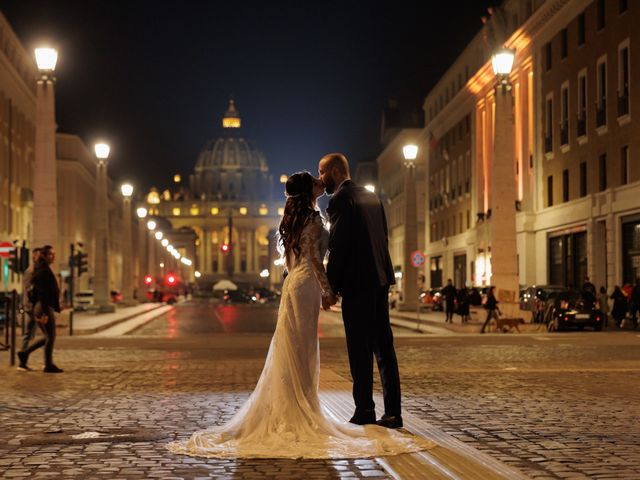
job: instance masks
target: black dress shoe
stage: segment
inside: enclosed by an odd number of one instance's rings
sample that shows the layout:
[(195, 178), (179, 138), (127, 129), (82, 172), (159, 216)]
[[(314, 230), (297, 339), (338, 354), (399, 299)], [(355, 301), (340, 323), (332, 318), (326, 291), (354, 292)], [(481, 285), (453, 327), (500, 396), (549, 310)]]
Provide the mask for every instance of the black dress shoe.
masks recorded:
[(19, 363), (18, 370), (23, 371), (32, 371), (32, 369), (31, 368), (27, 366), (28, 356), (27, 352), (19, 351), (21, 352), (17, 352), (18, 360), (19, 358)]
[(65, 371), (55, 366), (57, 365), (50, 365), (46, 367), (45, 367), (43, 371), (46, 373), (62, 373)]
[(375, 423), (379, 426), (392, 429), (401, 428), (403, 425), (402, 417), (399, 415), (394, 416), (385, 414)]
[(375, 410), (368, 410), (364, 411), (357, 411), (349, 421), (349, 422), (357, 425), (376, 424), (376, 419)]

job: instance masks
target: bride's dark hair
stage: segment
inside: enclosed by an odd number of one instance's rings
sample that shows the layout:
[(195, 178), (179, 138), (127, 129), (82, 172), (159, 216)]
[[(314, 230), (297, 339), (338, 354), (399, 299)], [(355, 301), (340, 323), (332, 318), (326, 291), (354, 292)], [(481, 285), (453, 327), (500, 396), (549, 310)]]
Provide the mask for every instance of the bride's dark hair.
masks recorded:
[(282, 250), (284, 250), (284, 258), (288, 260), (299, 256), (301, 252), (300, 243), (302, 231), (311, 216), (319, 214), (315, 208), (315, 200), (313, 196), (313, 176), (308, 172), (297, 172), (290, 176), (285, 184), (286, 204), (285, 202), (284, 213), (278, 231), (278, 241)]

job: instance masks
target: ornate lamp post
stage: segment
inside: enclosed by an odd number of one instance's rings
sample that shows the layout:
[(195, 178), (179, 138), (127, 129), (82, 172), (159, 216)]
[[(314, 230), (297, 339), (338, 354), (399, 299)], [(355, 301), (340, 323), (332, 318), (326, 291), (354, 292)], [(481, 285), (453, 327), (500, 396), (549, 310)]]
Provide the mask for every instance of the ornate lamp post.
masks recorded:
[(96, 237), (95, 270), (95, 274), (93, 283), (94, 293), (94, 302), (98, 309), (99, 313), (115, 312), (115, 307), (110, 301), (109, 276), (108, 267), (109, 251), (108, 230), (109, 232), (108, 209), (107, 176), (107, 162), (111, 148), (105, 143), (97, 143), (94, 147), (97, 159), (96, 182), (96, 222), (95, 233)]
[(514, 63), (515, 51), (503, 47), (492, 56), (492, 65), (496, 76), (495, 95), (495, 125), (493, 163), (491, 170), (492, 202), (492, 213), (490, 223), (492, 284), (496, 286), (503, 311), (508, 315), (514, 314), (519, 287), (517, 257), (516, 226), (516, 195), (514, 145), (515, 133), (512, 90), (509, 77)]
[(418, 146), (412, 144), (408, 144), (403, 147), (403, 153), (405, 168), (405, 220), (404, 253), (403, 278), (402, 286), (403, 294), (403, 300), (399, 305), (399, 309), (407, 311), (413, 311), (418, 309), (417, 270), (411, 263), (411, 254), (417, 250), (418, 246), (417, 218), (416, 199), (416, 184), (415, 163), (418, 153)]
[[(152, 238), (150, 238), (148, 244), (148, 273), (152, 279), (152, 283), (147, 288), (153, 288), (156, 282), (157, 274), (156, 244)], [(149, 232), (152, 233), (154, 232), (157, 226), (156, 222), (151, 219), (147, 221), (146, 226)]]
[(133, 274), (133, 255), (132, 242), (133, 242), (131, 225), (132, 221), (131, 212), (131, 198), (134, 189), (132, 185), (128, 184), (120, 185), (123, 198), (123, 209), (122, 220), (123, 222), (122, 235), (122, 302), (126, 305), (134, 305), (137, 303), (134, 299), (133, 294), (134, 287)]
[(147, 208), (143, 207), (137, 208), (136, 213), (138, 220), (138, 253), (137, 257), (138, 277), (138, 287), (139, 291), (138, 300), (143, 302), (146, 297), (145, 294), (146, 289), (145, 278), (150, 272), (147, 263), (148, 258), (147, 255), (147, 232), (145, 219), (148, 214)]
[(56, 50), (52, 48), (36, 48), (35, 53), (36, 62), (41, 75), (37, 82), (37, 94), (35, 140), (34, 197), (33, 224), (33, 242), (35, 246), (51, 245), (59, 249), (58, 240), (58, 214), (55, 134), (56, 129), (55, 114), (55, 94), (54, 89), (55, 79), (53, 75), (57, 61), (58, 55)]

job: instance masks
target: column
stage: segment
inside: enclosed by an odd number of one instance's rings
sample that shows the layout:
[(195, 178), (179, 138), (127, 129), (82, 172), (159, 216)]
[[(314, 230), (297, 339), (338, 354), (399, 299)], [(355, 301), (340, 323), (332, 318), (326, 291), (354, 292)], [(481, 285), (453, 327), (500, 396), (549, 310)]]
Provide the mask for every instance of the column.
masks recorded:
[[(44, 77), (37, 82), (36, 122), (35, 136), (34, 193), (33, 226), (33, 246), (53, 245), (59, 253), (59, 261), (66, 257), (61, 253), (66, 251), (62, 245), (58, 245), (58, 207), (55, 132), (56, 128), (55, 117), (54, 82), (52, 77)], [(58, 262), (51, 265), (54, 272), (58, 270)], [(9, 180), (9, 189), (12, 184)]]
[(242, 231), (239, 229), (237, 229), (234, 235), (233, 246), (232, 250), (234, 266), (234, 274), (238, 274), (241, 273), (241, 267), (240, 269), (241, 261), (241, 239)]
[(99, 160), (97, 164), (96, 179), (96, 217), (95, 236), (96, 240), (95, 265), (95, 273), (93, 282), (94, 298), (94, 303), (98, 308), (98, 312), (103, 313), (112, 312), (116, 309), (110, 302), (109, 274), (108, 209), (107, 184), (107, 162), (103, 160)]
[(122, 280), (121, 284), (122, 292), (122, 301), (124, 305), (133, 305), (137, 304), (133, 297), (134, 284), (133, 279), (133, 259), (132, 236), (131, 197), (124, 196), (122, 206), (123, 210), (122, 217), (123, 222), (122, 235)]
[(506, 316), (515, 315), (518, 296), (519, 285), (517, 261), (516, 218), (515, 202), (516, 198), (515, 177), (514, 140), (515, 135), (513, 109), (513, 99), (511, 89), (506, 86), (496, 86), (495, 103), (495, 124), (493, 158), (490, 179), (491, 196), (495, 201), (491, 202), (492, 214), (490, 221), (492, 282), (497, 288), (496, 296), (503, 306), (502, 311)]
[(247, 273), (251, 273), (251, 274), (255, 273), (254, 260), (254, 252), (255, 248), (254, 247), (255, 236), (254, 229), (252, 228), (246, 231), (246, 237), (247, 235), (246, 241), (247, 249), (246, 247), (247, 257), (246, 261), (247, 265)]
[(417, 269), (411, 264), (411, 254), (419, 249), (418, 248), (416, 194), (416, 169), (415, 165), (405, 166), (405, 225), (403, 261), (403, 276), (402, 280), (403, 290), (403, 299), (398, 308), (405, 311), (415, 311), (418, 307)]

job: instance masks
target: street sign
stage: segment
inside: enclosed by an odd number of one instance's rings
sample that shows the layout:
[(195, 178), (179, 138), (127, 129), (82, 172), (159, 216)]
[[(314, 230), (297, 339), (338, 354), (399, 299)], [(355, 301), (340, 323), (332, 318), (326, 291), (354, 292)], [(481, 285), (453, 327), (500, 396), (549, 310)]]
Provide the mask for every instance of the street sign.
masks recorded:
[(0, 242), (0, 257), (7, 258), (9, 258), (10, 254), (11, 251), (15, 248), (12, 242)]
[(414, 251), (411, 255), (411, 261), (413, 266), (417, 268), (421, 266), (425, 263), (426, 259), (424, 254), (420, 251)]

